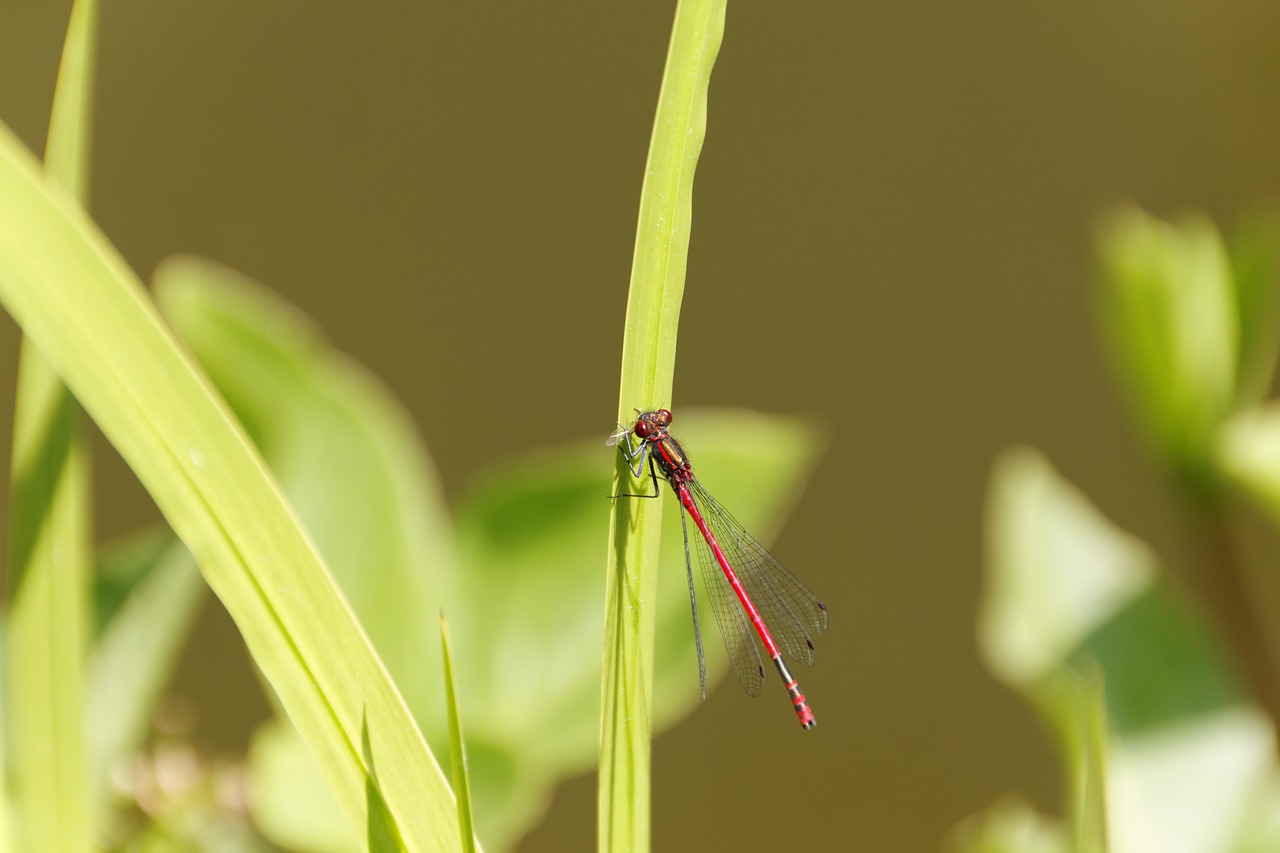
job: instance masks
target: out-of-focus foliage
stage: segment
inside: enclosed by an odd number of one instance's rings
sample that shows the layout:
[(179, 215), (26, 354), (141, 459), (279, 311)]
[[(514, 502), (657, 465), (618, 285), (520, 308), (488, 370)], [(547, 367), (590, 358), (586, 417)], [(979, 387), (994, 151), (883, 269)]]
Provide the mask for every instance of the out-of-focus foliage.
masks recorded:
[[(456, 816), (452, 796), (420, 733), (320, 557), (265, 470), (260, 458), (205, 378), (179, 346), (136, 277), (80, 207), (44, 180), (37, 163), (6, 127), (0, 126), (0, 299), (139, 478), (173, 528), (194, 554), (203, 576), (236, 621), (247, 648), (312, 749), (351, 820), (376, 839), (403, 838), (414, 847), (445, 848)], [(367, 756), (353, 749), (368, 732), (377, 761), (377, 776)]]
[(1242, 406), (1254, 402), (1266, 390), (1273, 372), (1280, 315), (1276, 312), (1280, 281), (1280, 233), (1270, 219), (1258, 218), (1242, 230), (1233, 255), (1213, 224), (1200, 215), (1186, 215), (1177, 225), (1153, 218), (1135, 209), (1123, 209), (1106, 218), (1098, 238), (1102, 269), (1100, 317), (1119, 382), (1146, 436), (1170, 466), (1201, 488), (1214, 482), (1213, 441), (1224, 421)]
[[(12, 559), (8, 576), (6, 639), (11, 650), (6, 675), (7, 740), (0, 752), (14, 779), (0, 778), (0, 807), (13, 796), (12, 837), (19, 848), (83, 850), (90, 845), (92, 812), (102, 768), (94, 765), (86, 744), (84, 715), (92, 536), (90, 463), (78, 405), (50, 362), (28, 338), (21, 344), (15, 404), (8, 540)], [(98, 4), (95, 0), (77, 0), (68, 25), (55, 93), (43, 167), (45, 176), (82, 205), (87, 199)], [(0, 817), (0, 845), (9, 836), (7, 814)]]
[[(1021, 447), (1005, 453), (994, 467), (987, 513), (987, 576), (978, 632), (983, 656), (993, 673), (1030, 702), (1056, 737), (1064, 769), (1067, 822), (1062, 826), (1015, 801), (1003, 802), (960, 826), (952, 839), (956, 850), (989, 851), (1032, 849), (1140, 853), (1243, 853), (1280, 847), (1280, 778), (1275, 759), (1275, 712), (1256, 701), (1257, 682), (1241, 683), (1241, 643), (1274, 634), (1280, 609), (1261, 600), (1246, 613), (1209, 613), (1148, 546), (1112, 525), (1037, 452)], [(1101, 314), (1120, 384), (1152, 449), (1189, 502), (1224, 530), (1229, 485), (1243, 486), (1280, 525), (1280, 410), (1257, 402), (1270, 383), (1276, 355), (1280, 231), (1273, 220), (1259, 217), (1244, 228), (1231, 250), (1204, 217), (1187, 216), (1176, 226), (1127, 209), (1108, 218), (1098, 239), (1103, 269)], [(1219, 633), (1227, 618), (1269, 621), (1262, 631), (1235, 631), (1229, 643)], [(1203, 567), (1248, 590), (1250, 576), (1224, 557), (1224, 564)], [(1274, 649), (1253, 650), (1274, 661)]]
[[(512, 459), (483, 478), (449, 519), (428, 454), (399, 404), (377, 379), (331, 347), (311, 322), (269, 292), (224, 268), (194, 258), (169, 260), (156, 274), (156, 295), (171, 320), (252, 434), (315, 539), (438, 755), (447, 755), (448, 742), (437, 621), (441, 608), (449, 615), (479, 836), (489, 850), (506, 846), (539, 817), (558, 781), (591, 767), (598, 746), (602, 571), (612, 452), (603, 442), (611, 424), (599, 425), (599, 437)], [(814, 458), (818, 435), (804, 422), (749, 413), (680, 411), (681, 437), (695, 450), (702, 480), (734, 498), (735, 513), (753, 530), (775, 529)], [(275, 840), (298, 850), (341, 850), (353, 843), (300, 743), (278, 722), (255, 740), (252, 763), (261, 797), (254, 814)], [(655, 665), (656, 727), (665, 727), (696, 706), (698, 693), (678, 519), (667, 523), (659, 592)], [(710, 661), (713, 674), (722, 674), (728, 662), (715, 650)]]
[[(88, 595), (68, 595), (67, 583), (45, 583), (13, 633), (55, 658), (14, 651), (5, 661), (29, 713), (8, 733), (34, 761), (4, 762), (27, 804), (15, 811), (29, 839), (44, 837), (52, 847), (83, 848), (92, 823), (96, 844), (134, 849), (184, 843), (204, 849), (260, 850), (275, 842), (298, 850), (449, 848), (454, 843), (452, 799), (418, 729), (441, 751), (448, 734), (435, 612), (448, 610), (457, 640), (458, 704), (464, 707), (479, 832), (493, 850), (510, 844), (541, 813), (555, 783), (590, 766), (598, 752), (602, 619), (608, 479), (617, 457), (597, 439), (548, 449), (495, 470), (452, 516), (445, 510), (429, 455), (401, 407), (374, 377), (330, 347), (308, 319), (252, 283), (211, 264), (185, 258), (163, 266), (154, 282), (157, 298), (207, 375), (179, 347), (135, 277), (81, 209), (39, 181), (33, 158), (0, 126), (0, 297), (149, 490), (186, 547), (163, 531), (123, 544), (101, 559), (85, 702), (81, 701)], [(207, 580), (235, 620), (281, 713), (255, 736), (247, 763), (197, 756), (185, 730), (163, 732), (145, 747), (164, 687), (199, 608)], [(662, 92), (670, 104), (656, 140), (641, 219), (653, 225), (637, 264), (669, 268), (659, 339), (627, 338), (629, 387), (659, 387), (644, 372), (646, 346), (671, 353), (689, 215), (689, 185), (700, 144), (710, 66), (723, 24), (723, 0), (682, 5), (702, 28), (674, 58)], [(700, 478), (735, 495), (734, 509), (753, 530), (774, 527), (810, 467), (819, 441), (813, 427), (794, 419), (681, 411), (681, 435), (697, 447), (701, 435), (716, 435), (698, 455)], [(697, 693), (684, 581), (679, 571), (662, 571), (652, 606), (659, 632), (653, 660), (655, 731), (690, 711)], [(48, 160), (67, 184), (82, 185), (87, 158), (85, 111), (91, 3), (81, 0), (68, 45)], [(37, 449), (64, 437), (68, 420), (39, 413), (18, 423)], [(35, 538), (51, 517), (33, 501), (15, 502), (32, 511), (16, 538)], [(669, 525), (661, 560), (675, 568), (683, 557), (675, 525)], [(263, 466), (264, 458), (291, 501), (287, 508)], [(53, 690), (35, 679), (51, 675), (74, 688)], [(716, 649), (709, 668), (717, 678), (727, 665)], [(74, 541), (64, 536), (49, 551), (65, 556)], [(0, 848), (10, 836), (0, 807)], [(91, 720), (85, 740), (78, 736), (86, 709)], [(583, 423), (584, 434), (610, 425)]]

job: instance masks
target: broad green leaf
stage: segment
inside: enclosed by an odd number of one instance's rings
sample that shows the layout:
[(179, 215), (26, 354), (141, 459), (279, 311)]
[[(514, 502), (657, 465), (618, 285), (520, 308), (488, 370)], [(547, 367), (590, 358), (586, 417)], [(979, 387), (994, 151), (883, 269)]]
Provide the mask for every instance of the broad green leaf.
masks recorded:
[(249, 757), (254, 794), (249, 804), (254, 824), (264, 836), (285, 849), (302, 853), (345, 853), (359, 848), (358, 836), (339, 808), (336, 800), (319, 774), (316, 759), (293, 727), (286, 720), (274, 720), (257, 727), (250, 744)]
[(1280, 801), (1280, 774), (1273, 770), (1268, 778), (1246, 801), (1247, 814), (1243, 820), (1240, 833), (1231, 846), (1233, 853), (1272, 853), (1280, 848), (1280, 808), (1275, 807)]
[(1103, 270), (1101, 316), (1120, 383), (1130, 399), (1141, 426), (1167, 461), (1197, 484), (1205, 485), (1212, 474), (1207, 464), (1215, 430), (1228, 415), (1237, 395), (1236, 381), (1241, 343), (1236, 290), (1226, 249), (1214, 225), (1200, 215), (1186, 215), (1178, 225), (1168, 224), (1133, 208), (1117, 211), (1103, 224), (1098, 241)]
[[(1100, 849), (1096, 830), (1104, 825), (1111, 849), (1128, 853), (1228, 853), (1232, 840), (1248, 829), (1249, 805), (1274, 773), (1274, 734), (1264, 716), (1245, 700), (1229, 659), (1195, 610), (1174, 590), (1159, 581), (1151, 551), (1110, 524), (1032, 450), (1020, 449), (1005, 453), (994, 469), (988, 513), (988, 573), (980, 625), (982, 654), (994, 672), (1034, 703), (1060, 738), (1078, 849)], [(1104, 768), (1105, 816), (1089, 816), (1088, 780), (1097, 776), (1097, 767)], [(1101, 732), (1087, 737), (1079, 726), (1093, 702), (1106, 709), (1105, 751)], [(1088, 683), (1098, 676), (1098, 698), (1090, 699)]]
[[(1192, 717), (1131, 736), (1113, 739), (1109, 754), (1108, 789), (1112, 820), (1113, 850), (1140, 853), (1226, 853), (1234, 850), (1234, 841), (1247, 827), (1251, 803), (1274, 773), (1275, 738), (1270, 719), (1251, 706), (1238, 706), (1210, 714)], [(1280, 800), (1271, 800), (1270, 809), (1280, 808)]]
[(1144, 543), (1112, 527), (1079, 492), (1062, 481), (1039, 453), (1023, 447), (1007, 451), (997, 462), (992, 475), (987, 512), (987, 576), (979, 619), (979, 641), (987, 665), (1010, 686), (1021, 688), (1049, 675), (1084, 638), (1154, 582), (1156, 557)]
[[(632, 408), (666, 405), (671, 401), (679, 310), (682, 299), (692, 214), (693, 176), (705, 133), (708, 84), (724, 31), (725, 0), (680, 0), (676, 12), (644, 173), (624, 335), (618, 418), (620, 423), (632, 416)], [(655, 601), (660, 517), (648, 501), (617, 502), (609, 518), (597, 826), (599, 849), (644, 851), (649, 847), (649, 804), (655, 611), (646, 603)], [(614, 493), (628, 480), (625, 459), (615, 460)]]
[(1108, 671), (1122, 674), (1106, 684), (1108, 714), (1112, 728), (1119, 736), (1139, 736), (1147, 732), (1236, 707), (1246, 700), (1233, 665), (1223, 647), (1186, 600), (1166, 585), (1156, 585), (1112, 613), (1072, 653), (1069, 660), (1084, 666), (1099, 661)]
[[(84, 850), (90, 844), (90, 803), (84, 729), (84, 673), (87, 645), (89, 571), (92, 563), (89, 500), (91, 490), (88, 455), (80, 431), (80, 416), (74, 399), (36, 348), (24, 340), (21, 350), (15, 410), (10, 529), (12, 547), (9, 637), (11, 686), (8, 695), (19, 848), (37, 850)], [(87, 199), (90, 126), (97, 0), (79, 0), (73, 5), (55, 93), (45, 159), (45, 174), (82, 203)], [(8, 838), (6, 816), (0, 816), (0, 838)], [(0, 804), (6, 801), (0, 781)]]
[[(0, 299), (142, 481), (171, 526), (193, 552), (204, 576), (238, 625), (252, 655), (318, 758), (341, 805), (356, 824), (387, 838), (402, 837), (409, 849), (454, 849), (458, 835), (452, 795), (405, 706), (321, 561), (237, 424), (169, 333), (132, 272), (80, 209), (55, 188), (47, 187), (30, 155), (5, 127), (0, 133)], [(362, 734), (368, 728), (377, 771), (363, 758)], [(370, 784), (387, 809), (369, 809)]]

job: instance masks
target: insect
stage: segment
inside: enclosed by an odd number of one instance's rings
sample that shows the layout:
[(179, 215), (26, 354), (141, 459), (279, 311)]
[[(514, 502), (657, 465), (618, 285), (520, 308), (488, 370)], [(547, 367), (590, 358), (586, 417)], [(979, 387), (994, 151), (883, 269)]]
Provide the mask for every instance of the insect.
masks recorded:
[[(816, 657), (812, 637), (826, 629), (829, 620), (826, 605), (786, 569), (711, 496), (694, 475), (691, 462), (678, 441), (667, 430), (674, 417), (668, 409), (638, 412), (635, 422), (613, 434), (607, 442), (620, 448), (635, 479), (643, 480), (646, 459), (654, 490), (652, 494), (618, 494), (610, 497), (659, 497), (658, 472), (668, 481), (685, 511), (681, 516), (701, 689), (705, 700), (707, 678), (691, 564), (686, 514), (698, 528), (697, 549), (704, 580), (720, 633), (737, 679), (751, 697), (759, 695), (765, 680), (765, 671), (751, 633), (753, 629), (780, 675), (802, 727), (810, 730), (817, 722), (782, 654), (810, 666)], [(640, 441), (632, 447), (632, 434)]]

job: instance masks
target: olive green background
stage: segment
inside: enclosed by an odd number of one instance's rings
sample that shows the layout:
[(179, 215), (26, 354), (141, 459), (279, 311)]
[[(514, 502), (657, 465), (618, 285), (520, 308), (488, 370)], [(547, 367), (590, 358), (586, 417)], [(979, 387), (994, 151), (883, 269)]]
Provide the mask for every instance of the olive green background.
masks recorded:
[[(827, 425), (832, 445), (774, 551), (827, 601), (832, 617), (815, 669), (800, 674), (821, 725), (809, 735), (796, 728), (780, 692), (752, 702), (726, 682), (696, 714), (654, 743), (654, 849), (934, 850), (947, 827), (1007, 791), (1025, 792), (1044, 810), (1058, 809), (1057, 760), (1031, 711), (983, 672), (973, 642), (985, 480), (994, 453), (1016, 441), (1038, 445), (1115, 520), (1173, 554), (1179, 547), (1175, 512), (1110, 385), (1092, 320), (1090, 229), (1099, 211), (1126, 199), (1167, 215), (1194, 206), (1229, 225), (1241, 211), (1276, 198), (1280, 181), (1280, 5), (1268, 0), (1091, 0), (1073, 3), (733, 3), (711, 87), (708, 132), (695, 186), (694, 220), (673, 407), (713, 404), (809, 415)], [(170, 252), (198, 252), (262, 280), (316, 318), (338, 344), (386, 380), (419, 422), (452, 497), (506, 455), (588, 435), (601, 437), (601, 480), (607, 483), (626, 292), (643, 164), (674, 5), (670, 2), (483, 3), (103, 2), (92, 208), (96, 218), (143, 278)], [(3, 0), (0, 4), (0, 116), (37, 150), (42, 144), (69, 2)], [(178, 684), (201, 703), (200, 741), (211, 750), (235, 749), (264, 705), (229, 623), (212, 605)], [(97, 533), (103, 542), (157, 518), (155, 508), (106, 447), (97, 457)], [(522, 850), (589, 849), (594, 843), (594, 776), (568, 783)], [(9, 445), (17, 329), (0, 322), (0, 444)]]

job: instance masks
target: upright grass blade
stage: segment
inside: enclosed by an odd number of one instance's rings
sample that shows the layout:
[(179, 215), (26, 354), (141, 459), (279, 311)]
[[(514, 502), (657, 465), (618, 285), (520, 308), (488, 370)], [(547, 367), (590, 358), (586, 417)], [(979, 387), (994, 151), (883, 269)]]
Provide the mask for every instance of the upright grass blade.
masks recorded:
[(165, 529), (107, 551), (97, 562), (99, 580), (122, 564), (137, 573), (136, 561), (148, 560), (151, 569), (131, 587), (127, 596), (113, 612), (94, 642), (86, 679), (87, 739), (90, 803), (95, 822), (108, 814), (114, 799), (109, 783), (112, 771), (127, 762), (144, 743), (156, 708), (208, 590), (187, 549)]
[(461, 844), (465, 853), (472, 853), (476, 850), (472, 816), (470, 788), (464, 740), (462, 732), (455, 685), (453, 657), (447, 621), (442, 611), (440, 618), (445, 694), (448, 713), (452, 784), (457, 801)]
[[(683, 291), (691, 218), (693, 176), (705, 133), (708, 83), (723, 34), (726, 0), (680, 0), (676, 13), (645, 171), (625, 326), (618, 420), (627, 421), (634, 408), (668, 404), (671, 398), (678, 317)], [(598, 845), (601, 850), (648, 850), (650, 829), (649, 780), (656, 580), (661, 508), (650, 501), (616, 501), (612, 510), (606, 586), (606, 615), (598, 805)], [(619, 455), (615, 471), (615, 492), (629, 491), (627, 467)]]
[(6, 128), (0, 127), (0, 299), (132, 468), (176, 533), (189, 547), (207, 581), (237, 623), (250, 652), (316, 756), (339, 801), (365, 837), (418, 850), (457, 850), (458, 828), (452, 793), (403, 703), (327, 571), (240, 428), (159, 317), (133, 273), (78, 206), (41, 179), (36, 162)]
[[(90, 552), (89, 462), (80, 431), (80, 416), (74, 399), (39, 352), (24, 339), (21, 349), (15, 412), (11, 497), (10, 540), (12, 548), (9, 691), (19, 850), (89, 850), (90, 816), (85, 738), (84, 685), (87, 643)], [(77, 0), (73, 7), (56, 88), (45, 157), (45, 173), (82, 203), (87, 199), (92, 77), (97, 11), (97, 0)]]

